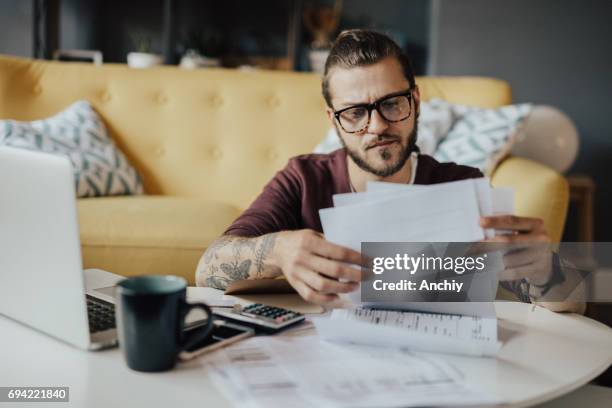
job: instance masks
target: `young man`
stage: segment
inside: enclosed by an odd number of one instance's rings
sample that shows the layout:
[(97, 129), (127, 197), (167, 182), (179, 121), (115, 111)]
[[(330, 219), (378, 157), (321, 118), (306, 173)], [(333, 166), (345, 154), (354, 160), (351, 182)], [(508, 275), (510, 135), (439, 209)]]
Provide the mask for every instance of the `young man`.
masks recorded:
[[(483, 176), (478, 169), (448, 163), (439, 163), (431, 157), (419, 154), (416, 145), (420, 95), (408, 57), (392, 40), (383, 34), (364, 30), (352, 30), (341, 33), (333, 45), (326, 63), (323, 81), (323, 94), (327, 104), (327, 114), (345, 147), (327, 155), (309, 154), (296, 157), (267, 184), (261, 194), (252, 204), (203, 255), (197, 270), (197, 285), (224, 289), (233, 280), (277, 277), (283, 275), (306, 301), (322, 304), (333, 301), (341, 294), (355, 290), (360, 280), (360, 271), (345, 264), (358, 264), (362, 261), (359, 253), (326, 241), (323, 235), (318, 213), (321, 208), (331, 207), (333, 194), (365, 191), (366, 182), (373, 180), (398, 183), (431, 184)], [(481, 218), (481, 227), (511, 230), (516, 234), (497, 238), (506, 242), (548, 242), (549, 238), (540, 219), (509, 216)], [(540, 276), (529, 276), (531, 284), (544, 284), (550, 277), (545, 273)]]

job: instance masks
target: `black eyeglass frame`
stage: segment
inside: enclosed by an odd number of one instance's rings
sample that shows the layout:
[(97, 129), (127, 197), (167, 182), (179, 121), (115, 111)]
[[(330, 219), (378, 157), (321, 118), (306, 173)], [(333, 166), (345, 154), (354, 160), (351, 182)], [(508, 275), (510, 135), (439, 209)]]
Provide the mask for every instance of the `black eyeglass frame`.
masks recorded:
[[(333, 112), (337, 122), (344, 131), (351, 134), (363, 132), (370, 125), (372, 110), (376, 109), (380, 116), (386, 121), (390, 123), (396, 123), (408, 119), (411, 115), (413, 110), (412, 105), (413, 98), (412, 93), (412, 88), (407, 89), (409, 90), (395, 93), (388, 95), (370, 104), (360, 104), (347, 107)], [(409, 103), (410, 111), (406, 117), (396, 120), (390, 120), (386, 118), (379, 108), (380, 104), (387, 100), (400, 96), (407, 96)], [(368, 112), (368, 119), (364, 127), (355, 131), (347, 131), (343, 126), (340, 119), (341, 114), (346, 111), (355, 108), (366, 108)]]

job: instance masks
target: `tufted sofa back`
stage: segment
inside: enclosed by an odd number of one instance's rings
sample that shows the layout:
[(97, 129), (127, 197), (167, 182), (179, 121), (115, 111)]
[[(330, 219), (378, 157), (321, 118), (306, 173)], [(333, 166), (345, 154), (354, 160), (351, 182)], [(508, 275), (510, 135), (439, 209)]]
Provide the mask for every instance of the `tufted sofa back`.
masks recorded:
[[(135, 70), (123, 65), (107, 64), (100, 66), (85, 64), (31, 60), (0, 56), (0, 119), (33, 120), (53, 115), (79, 99), (87, 99), (100, 114), (114, 139), (142, 174), (146, 193), (211, 198), (242, 208), (246, 207), (278, 169), (282, 168), (291, 156), (310, 152), (326, 133), (329, 126), (324, 110), (325, 106), (320, 90), (320, 79), (316, 74), (267, 71), (244, 72), (226, 69), (212, 69), (188, 71), (173, 67), (162, 67), (145, 70)], [(485, 78), (428, 78), (417, 78), (424, 100), (436, 97), (454, 102), (489, 107), (511, 103), (510, 88), (506, 82)]]

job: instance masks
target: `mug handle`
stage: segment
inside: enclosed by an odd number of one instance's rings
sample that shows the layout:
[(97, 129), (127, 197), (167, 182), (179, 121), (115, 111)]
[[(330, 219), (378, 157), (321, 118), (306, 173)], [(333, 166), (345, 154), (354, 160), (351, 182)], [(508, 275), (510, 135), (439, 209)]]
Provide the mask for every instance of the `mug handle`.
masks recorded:
[(199, 327), (191, 331), (183, 340), (181, 346), (181, 350), (185, 350), (206, 339), (211, 334), (213, 327), (213, 313), (209, 306), (203, 303), (190, 303), (184, 302), (185, 312), (182, 319), (185, 319), (188, 313), (194, 308), (198, 308), (207, 313), (207, 319), (206, 323), (203, 327)]

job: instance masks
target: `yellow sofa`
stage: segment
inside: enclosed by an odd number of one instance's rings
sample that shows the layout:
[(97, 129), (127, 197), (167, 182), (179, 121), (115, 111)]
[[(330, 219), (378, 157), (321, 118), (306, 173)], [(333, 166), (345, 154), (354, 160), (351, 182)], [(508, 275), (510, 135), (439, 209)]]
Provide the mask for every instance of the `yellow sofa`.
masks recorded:
[[(23, 59), (0, 56), (0, 119), (33, 120), (53, 115), (78, 99), (87, 99), (100, 114), (114, 139), (142, 175), (147, 196), (79, 199), (78, 206), (84, 266), (102, 268), (122, 275), (155, 274), (174, 274), (184, 276), (193, 284), (197, 261), (207, 247), (259, 193), (263, 185), (294, 155), (311, 152), (330, 127), (325, 115), (319, 77), (313, 74), (269, 71), (247, 72), (223, 69), (187, 71), (174, 67), (135, 70), (122, 65), (106, 64), (102, 66)], [(517, 190), (517, 214), (543, 218), (553, 239), (560, 240), (568, 204), (568, 187), (564, 178), (549, 168), (520, 158), (509, 158), (493, 173), (492, 184), (511, 186)], [(511, 90), (506, 82), (486, 78), (452, 77), (422, 77), (417, 79), (424, 99), (441, 98), (452, 102), (487, 107), (497, 107), (511, 102)]]

